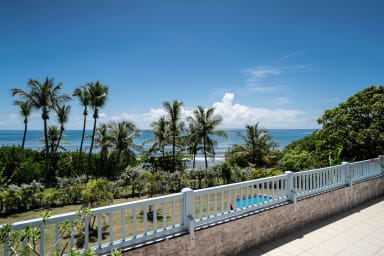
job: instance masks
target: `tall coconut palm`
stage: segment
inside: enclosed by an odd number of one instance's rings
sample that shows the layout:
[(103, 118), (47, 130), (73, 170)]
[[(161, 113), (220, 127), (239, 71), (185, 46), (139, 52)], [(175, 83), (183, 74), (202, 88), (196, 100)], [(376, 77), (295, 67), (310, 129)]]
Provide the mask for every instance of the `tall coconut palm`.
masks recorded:
[(94, 141), (96, 128), (96, 124), (97, 120), (99, 117), (99, 109), (103, 107), (106, 103), (107, 98), (109, 89), (108, 86), (102, 84), (98, 81), (94, 82), (91, 82), (86, 85), (88, 89), (90, 100), (90, 105), (93, 110), (93, 115), (94, 121), (92, 134), (91, 139), (91, 143), (88, 158), (88, 171), (91, 167), (91, 159)]
[(193, 164), (192, 166), (193, 170), (195, 168), (196, 156), (197, 152), (202, 149), (199, 145), (200, 145), (200, 138), (198, 137), (197, 128), (194, 123), (190, 122), (189, 125), (188, 129), (186, 131), (186, 144), (188, 148), (189, 153), (192, 155)]
[(100, 148), (100, 162), (99, 167), (100, 165), (100, 170), (104, 171), (106, 165), (108, 153), (109, 149), (111, 146), (109, 139), (108, 130), (108, 125), (104, 123), (103, 122), (96, 130), (97, 137), (96, 135), (95, 139), (95, 147)]
[(222, 121), (222, 116), (214, 114), (215, 108), (210, 108), (206, 110), (201, 106), (197, 106), (199, 107), (193, 112), (193, 117), (189, 117), (188, 119), (193, 125), (196, 130), (197, 141), (201, 141), (202, 145), (202, 150), (204, 155), (205, 163), (205, 167), (208, 168), (207, 154), (215, 155), (214, 147), (217, 143), (211, 136), (211, 135), (223, 137), (227, 137), (227, 135), (224, 131), (220, 130), (214, 130)]
[[(49, 148), (49, 153), (54, 153), (58, 145), (60, 138), (60, 134), (59, 127), (55, 125), (53, 125), (48, 127), (47, 135)], [(65, 149), (61, 147), (61, 148), (65, 150)]]
[(56, 153), (60, 145), (61, 139), (62, 141), (64, 131), (65, 129), (64, 125), (68, 122), (69, 112), (70, 114), (71, 107), (68, 105), (62, 104), (64, 105), (58, 106), (55, 109), (57, 117), (57, 119), (60, 125), (60, 132), (58, 141), (56, 147), (54, 151)]
[(152, 122), (151, 125), (154, 136), (154, 138), (150, 140), (150, 141), (154, 142), (149, 150), (151, 152), (157, 151), (157, 148), (161, 153), (164, 158), (165, 154), (165, 147), (168, 142), (167, 127), (167, 121), (166, 121), (164, 116), (157, 121)]
[(88, 107), (90, 104), (90, 96), (89, 91), (87, 86), (84, 85), (77, 88), (74, 91), (73, 96), (78, 98), (82, 107), (83, 107), (83, 117), (84, 115), (82, 134), (79, 152), (78, 164), (78, 168), (81, 168), (82, 164), (82, 153), (83, 145), (85, 134), (86, 124), (88, 112)]
[(140, 131), (136, 127), (134, 123), (126, 121), (119, 122), (114, 122), (109, 124), (110, 132), (108, 137), (111, 147), (110, 154), (114, 154), (116, 157), (116, 165), (118, 172), (122, 168), (127, 168), (125, 166), (134, 164), (136, 157), (135, 151), (141, 151), (142, 147), (134, 143), (134, 139), (140, 135)]
[(234, 153), (241, 156), (245, 157), (251, 164), (258, 165), (263, 165), (269, 162), (267, 159), (272, 150), (277, 147), (276, 143), (272, 141), (272, 137), (268, 130), (259, 128), (259, 124), (258, 122), (254, 125), (246, 125), (245, 136), (242, 132), (237, 132), (237, 135), (243, 139), (245, 145), (234, 145)]
[(48, 129), (47, 122), (49, 118), (49, 114), (53, 107), (56, 105), (69, 100), (71, 98), (70, 95), (64, 94), (58, 94), (62, 88), (62, 83), (58, 83), (57, 85), (54, 85), (54, 78), (47, 78), (42, 82), (32, 79), (28, 81), (27, 85), (30, 89), (30, 92), (26, 92), (23, 90), (15, 88), (11, 89), (12, 96), (18, 95), (25, 99), (26, 101), (30, 101), (33, 108), (40, 109), (43, 121), (44, 129), (45, 156), (45, 181), (48, 182), (48, 153), (49, 149), (48, 140)]
[(167, 101), (163, 103), (163, 105), (168, 114), (168, 121), (167, 119), (168, 124), (169, 134), (171, 138), (170, 142), (172, 146), (172, 158), (173, 160), (172, 171), (176, 171), (176, 147), (178, 142), (177, 140), (182, 132), (184, 127), (184, 123), (180, 120), (181, 118), (181, 108), (183, 103), (179, 101), (175, 100), (174, 100), (172, 104), (168, 102)]
[(19, 107), (19, 111), (21, 116), (24, 117), (24, 130), (21, 148), (20, 151), (20, 163), (21, 163), (23, 159), (23, 155), (26, 137), (28, 125), (28, 118), (30, 115), (32, 111), (32, 105), (30, 101), (23, 101), (18, 100), (14, 101), (14, 104)]

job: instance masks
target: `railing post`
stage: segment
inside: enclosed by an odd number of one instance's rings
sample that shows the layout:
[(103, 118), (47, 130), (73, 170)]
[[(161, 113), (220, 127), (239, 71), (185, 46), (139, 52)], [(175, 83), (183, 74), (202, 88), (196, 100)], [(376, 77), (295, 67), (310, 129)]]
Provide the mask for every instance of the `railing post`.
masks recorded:
[(351, 190), (352, 188), (352, 182), (353, 184), (351, 169), (351, 165), (347, 162), (342, 162), (342, 164), (341, 164), (344, 168), (343, 167), (344, 171), (345, 179), (345, 184), (350, 187)]
[(183, 194), (183, 199), (182, 218), (181, 222), (183, 226), (184, 224), (184, 229), (189, 231), (190, 235), (190, 242), (191, 246), (195, 246), (194, 225), (195, 220), (194, 215), (195, 208), (194, 201), (194, 191), (190, 188), (185, 188), (181, 191)]
[(297, 203), (296, 192), (294, 188), (293, 173), (292, 171), (286, 171), (285, 173), (287, 176), (287, 195), (290, 201), (293, 202), (294, 207), (294, 211), (296, 211), (297, 210), (296, 201)]
[(9, 254), (9, 245), (7, 241), (5, 241), (4, 244), (4, 256), (8, 256)]

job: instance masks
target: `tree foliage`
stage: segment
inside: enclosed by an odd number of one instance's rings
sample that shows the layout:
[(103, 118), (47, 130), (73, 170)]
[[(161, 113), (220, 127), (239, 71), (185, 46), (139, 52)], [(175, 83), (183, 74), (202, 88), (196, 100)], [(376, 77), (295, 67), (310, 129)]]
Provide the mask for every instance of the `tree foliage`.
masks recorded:
[(322, 117), (318, 119), (318, 123), (322, 125), (322, 129), (319, 132), (319, 147), (328, 154), (334, 152), (338, 147), (342, 147), (341, 158), (346, 161), (354, 161), (372, 158), (377, 156), (383, 153), (384, 145), (384, 86), (370, 86), (352, 96), (332, 110), (326, 110)]
[[(200, 143), (201, 149), (204, 155), (205, 163), (205, 168), (208, 168), (207, 155), (215, 157), (215, 153), (214, 146), (218, 143), (213, 138), (213, 136), (218, 136), (226, 138), (227, 134), (221, 130), (216, 130), (216, 126), (222, 123), (222, 116), (214, 114), (215, 108), (210, 108), (206, 110), (201, 106), (198, 106), (196, 110), (193, 111), (193, 116), (188, 118), (188, 119), (191, 124), (190, 126), (191, 134), (190, 138), (195, 140), (195, 143), (191, 143), (193, 144), (195, 150)], [(192, 135), (195, 134), (195, 136)]]
[(24, 100), (30, 102), (32, 108), (39, 109), (41, 110), (41, 116), (43, 120), (45, 149), (45, 183), (50, 179), (49, 167), (48, 165), (49, 159), (48, 130), (48, 126), (47, 122), (49, 118), (50, 111), (62, 103), (71, 99), (70, 95), (66, 94), (60, 94), (60, 90), (62, 89), (62, 83), (58, 83), (57, 85), (54, 85), (54, 78), (47, 78), (42, 82), (32, 79), (28, 81), (27, 85), (30, 90), (29, 92), (16, 88), (11, 89), (12, 96), (18, 95)]
[(244, 144), (240, 145), (235, 145), (229, 149), (226, 155), (227, 159), (232, 162), (240, 166), (244, 167), (250, 164), (256, 166), (270, 166), (274, 162), (275, 154), (274, 149), (278, 146), (274, 141), (273, 143), (272, 137), (268, 130), (259, 128), (259, 122), (254, 125), (246, 125), (245, 134), (239, 132), (236, 134), (244, 140)]
[(384, 153), (384, 86), (371, 86), (358, 92), (336, 107), (325, 111), (323, 115), (318, 119), (318, 123), (322, 126), (321, 129), (315, 131), (310, 135), (293, 142), (285, 148), (284, 156), (281, 162), (282, 169), (287, 170), (296, 171), (339, 164), (343, 161), (350, 162), (373, 158)]

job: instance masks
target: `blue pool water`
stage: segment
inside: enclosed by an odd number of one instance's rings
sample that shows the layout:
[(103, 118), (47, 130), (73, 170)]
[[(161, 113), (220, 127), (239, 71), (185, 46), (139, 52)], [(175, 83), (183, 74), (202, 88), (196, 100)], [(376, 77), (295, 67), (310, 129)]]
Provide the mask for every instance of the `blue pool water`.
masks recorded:
[(271, 200), (272, 198), (272, 197), (260, 195), (256, 195), (254, 196), (249, 196), (248, 198), (236, 199), (236, 205), (238, 208), (242, 208), (247, 206), (247, 202), (248, 200), (248, 205), (257, 204), (262, 204), (263, 202), (267, 202)]

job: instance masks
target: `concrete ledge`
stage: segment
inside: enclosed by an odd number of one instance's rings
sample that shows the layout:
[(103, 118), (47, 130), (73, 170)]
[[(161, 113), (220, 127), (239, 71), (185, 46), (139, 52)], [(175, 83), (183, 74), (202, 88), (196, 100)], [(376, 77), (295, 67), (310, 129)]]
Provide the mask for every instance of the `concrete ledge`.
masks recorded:
[(302, 199), (297, 202), (297, 210), (295, 211), (292, 203), (268, 209), (252, 214), (248, 214), (240, 218), (236, 218), (216, 225), (212, 225), (207, 228), (199, 229), (195, 231), (195, 247), (190, 246), (189, 234), (185, 234), (180, 236), (168, 239), (124, 252), (125, 256), (132, 255), (138, 256), (151, 255), (189, 255), (193, 256), (226, 255), (235, 255), (239, 254), (243, 251), (262, 243), (287, 233), (310, 223), (326, 218), (354, 207), (380, 196), (384, 195), (384, 176), (379, 177), (355, 184), (351, 187), (345, 187), (333, 190), (329, 192), (307, 197)]

